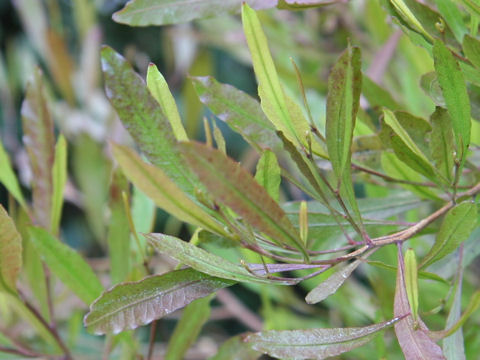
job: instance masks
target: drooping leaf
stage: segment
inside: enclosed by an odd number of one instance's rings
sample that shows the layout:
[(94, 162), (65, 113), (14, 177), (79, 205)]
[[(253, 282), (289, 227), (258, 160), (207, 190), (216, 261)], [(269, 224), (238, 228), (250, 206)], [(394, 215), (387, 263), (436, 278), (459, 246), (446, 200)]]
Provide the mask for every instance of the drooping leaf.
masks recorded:
[(26, 202), (21, 191), (17, 178), (13, 170), (8, 156), (1, 142), (0, 143), (0, 181), (5, 187), (9, 192), (18, 202), (25, 210), (26, 207)]
[(36, 223), (46, 228), (50, 228), (51, 222), (52, 196), (53, 192), (52, 170), (55, 150), (54, 129), (53, 119), (48, 108), (43, 81), (43, 76), (41, 70), (37, 68), (34, 72), (33, 79), (27, 84), (26, 96), (22, 104), (21, 112), (22, 118), (22, 125), (24, 133), (24, 143), (27, 150), (34, 178), (32, 183), (33, 211), (34, 218)]
[(245, 3), (242, 4), (242, 19), (243, 27), (252, 58), (254, 71), (259, 85), (258, 90), (261, 101), (262, 109), (278, 131), (283, 132), (286, 137), (296, 145), (303, 143), (302, 139), (309, 129), (309, 125), (301, 112), (299, 117), (295, 107), (285, 94), (279, 79), (268, 45), (267, 40), (255, 11)]
[(397, 317), (405, 317), (395, 324), (395, 332), (402, 351), (406, 359), (417, 359), (442, 360), (444, 359), (441, 348), (427, 335), (428, 329), (421, 319), (414, 320), (406, 291), (404, 262), (400, 247), (398, 253), (398, 264), (394, 305), (394, 315)]
[(43, 229), (38, 227), (30, 227), (28, 231), (31, 240), (43, 260), (54, 274), (73, 292), (82, 300), (88, 305), (101, 294), (103, 288), (99, 280), (87, 262), (82, 258), (80, 254), (58, 240)]
[(208, 252), (192, 244), (171, 236), (163, 234), (147, 234), (146, 237), (152, 244), (156, 250), (173, 258), (181, 263), (189, 266), (208, 275), (240, 282), (253, 282), (265, 284), (268, 283), (274, 283), (287, 285), (296, 283), (295, 279), (289, 280), (275, 280), (253, 275), (243, 267), (239, 265), (230, 262), (217, 255)]
[(255, 175), (255, 179), (267, 192), (271, 197), (273, 199), (278, 202), (279, 198), (279, 194), (281, 178), (281, 171), (277, 159), (275, 155), (272, 151), (267, 149), (263, 153), (259, 161), (258, 161)]
[(155, 65), (151, 63), (148, 68), (147, 77), (147, 86), (150, 92), (160, 105), (165, 115), (169, 121), (176, 138), (179, 141), (187, 141), (188, 138), (182, 123), (175, 101), (166, 81)]
[(463, 50), (465, 54), (468, 59), (477, 69), (480, 68), (480, 41), (477, 39), (469, 35), (466, 35), (463, 39)]
[(474, 203), (468, 202), (463, 202), (453, 208), (447, 213), (437, 234), (436, 242), (422, 260), (419, 267), (426, 267), (439, 260), (454, 251), (461, 243), (467, 239), (477, 223), (477, 207)]
[(123, 202), (122, 195), (123, 192), (128, 193), (129, 186), (127, 180), (121, 171), (117, 169), (112, 175), (112, 179), (110, 187), (110, 197), (109, 202), (110, 216), (107, 241), (109, 252), (110, 266), (111, 284), (113, 285), (125, 280), (130, 272), (130, 231), (127, 216)]
[(126, 147), (118, 145), (113, 145), (113, 150), (114, 156), (129, 180), (137, 187), (145, 193), (160, 207), (181, 220), (201, 227), (218, 234), (227, 235), (221, 225), (218, 223), (199, 206), (195, 203), (187, 196), (158, 168), (142, 161), (138, 155), (132, 150)]
[(52, 171), (53, 188), (52, 199), (52, 210), (50, 231), (54, 234), (58, 233), (63, 206), (64, 190), (67, 179), (67, 145), (64, 137), (60, 134), (55, 149), (55, 156)]
[(14, 223), (2, 205), (0, 205), (0, 284), (0, 291), (16, 292), (16, 281), (22, 266), (22, 239)]
[(248, 143), (253, 147), (257, 149), (267, 146), (273, 150), (279, 149), (281, 146), (280, 140), (275, 136), (275, 127), (268, 120), (263, 112), (259, 103), (247, 94), (230, 85), (217, 82), (213, 77), (191, 77), (193, 84), (201, 102), (206, 106), (221, 120), (225, 122), (237, 132), (241, 134)]
[(355, 269), (362, 263), (362, 260), (356, 260), (346, 266), (341, 267), (338, 271), (335, 272), (329, 277), (308, 293), (305, 299), (308, 304), (314, 304), (322, 301), (337, 291), (350, 276)]
[(453, 134), (450, 117), (445, 109), (437, 107), (435, 111), (431, 116), (432, 132), (430, 142), (430, 147), (431, 155), (435, 163), (435, 165), (442, 175), (451, 182), (453, 178), (452, 172), (454, 165), (454, 153)]
[(271, 330), (248, 335), (245, 340), (256, 350), (278, 358), (313, 359), (324, 359), (350, 351), (371, 341), (377, 334), (380, 331), (391, 326), (398, 321), (398, 317), (394, 319), (386, 322), (363, 327), (298, 330), (291, 330), (279, 331)]
[(405, 282), (405, 289), (409, 303), (411, 308), (414, 321), (417, 321), (418, 315), (418, 309), (419, 303), (418, 296), (418, 274), (417, 263), (414, 250), (410, 248), (406, 251), (404, 262), (404, 266), (405, 272), (404, 276)]
[(110, 333), (116, 334), (123, 331), (137, 328), (185, 306), (195, 300), (206, 296), (222, 288), (234, 285), (233, 281), (213, 277), (196, 271), (192, 269), (183, 269), (160, 275), (151, 276), (137, 282), (120, 284), (105, 292), (90, 306), (90, 311), (84, 319), (84, 324), (88, 330), (98, 335)]
[(437, 40), (434, 44), (433, 51), (435, 70), (438, 76), (438, 80), (440, 84), (447, 107), (449, 113), (452, 120), (453, 129), (455, 136), (457, 153), (458, 158), (464, 161), (466, 154), (466, 150), (469, 146), (470, 140), (471, 116), (470, 118), (470, 103), (463, 75), (457, 62), (450, 51), (442, 41)]
[(194, 177), (189, 172), (182, 158), (175, 148), (176, 139), (170, 122), (160, 106), (150, 93), (143, 80), (133, 70), (130, 64), (122, 57), (112, 49), (105, 46), (102, 50), (102, 67), (105, 79), (106, 92), (108, 97), (123, 123), (136, 142), (139, 147), (153, 164), (160, 167), (164, 173), (184, 191), (190, 194), (194, 194)]
[(182, 316), (169, 340), (165, 356), (165, 360), (183, 360), (186, 352), (189, 348), (196, 340), (203, 326), (210, 316), (210, 302), (214, 296), (211, 295), (203, 298), (198, 299), (187, 305), (183, 311)]
[(306, 252), (297, 232), (280, 207), (268, 194), (266, 190), (256, 182), (252, 176), (237, 163), (227, 157), (219, 151), (199, 143), (193, 142), (180, 144), (180, 148), (190, 166), (214, 197), (219, 201), (232, 208), (236, 213), (244, 218), (249, 224), (268, 235), (274, 241), (279, 244), (285, 244), (297, 248), (306, 256)]
[[(218, 0), (189, 0), (188, 2), (184, 0), (165, 0), (161, 1), (155, 0), (130, 0), (123, 9), (113, 14), (114, 21), (132, 26), (145, 26), (174, 24), (186, 22), (196, 19), (225, 15), (239, 10), (243, 0), (232, 0), (228, 1)], [(254, 9), (262, 9), (276, 6), (278, 0), (248, 0), (248, 2)]]
[(341, 55), (334, 66), (330, 74), (328, 82), (327, 108), (326, 117), (326, 139), (329, 157), (338, 182), (342, 180), (344, 171), (350, 167), (352, 138), (359, 104), (359, 100), (361, 88), (361, 54), (359, 48), (349, 46)]
[(257, 360), (261, 355), (261, 353), (253, 349), (250, 344), (245, 341), (246, 334), (243, 334), (232, 337), (223, 343), (218, 350), (217, 354), (209, 358), (209, 360)]

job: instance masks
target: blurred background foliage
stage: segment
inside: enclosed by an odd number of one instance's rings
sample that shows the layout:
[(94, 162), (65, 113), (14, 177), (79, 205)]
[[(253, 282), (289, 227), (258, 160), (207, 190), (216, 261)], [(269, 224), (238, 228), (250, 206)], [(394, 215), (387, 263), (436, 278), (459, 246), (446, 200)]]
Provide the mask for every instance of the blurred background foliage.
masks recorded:
[[(212, 75), (221, 82), (228, 83), (256, 97), (256, 83), (238, 15), (228, 15), (174, 26), (152, 27), (131, 27), (113, 22), (111, 14), (124, 6), (124, 0), (0, 0), (0, 138), (10, 157), (26, 194), (30, 194), (30, 184), (35, 181), (22, 142), (20, 111), (27, 81), (38, 67), (44, 72), (48, 96), (48, 103), (54, 119), (56, 132), (64, 134), (68, 144), (68, 177), (61, 227), (62, 239), (85, 255), (106, 286), (114, 283), (109, 275), (108, 238), (112, 199), (110, 191), (113, 166), (108, 141), (133, 145), (104, 94), (100, 70), (99, 53), (101, 44), (108, 44), (126, 57), (144, 78), (150, 61), (155, 63), (166, 79), (175, 97), (190, 138), (204, 139), (203, 118), (217, 125), (225, 136), (229, 155), (241, 160), (245, 167), (253, 171), (258, 156), (241, 138), (208, 112), (199, 101), (187, 75)], [(327, 78), (331, 66), (349, 42), (362, 48), (363, 72), (375, 83), (388, 89), (393, 98), (380, 99), (369, 98), (370, 107), (363, 106), (362, 112), (376, 113), (376, 107), (387, 102), (418, 116), (429, 117), (436, 105), (421, 87), (420, 78), (435, 69), (427, 51), (413, 44), (392, 21), (383, 8), (380, 0), (356, 0), (300, 12), (270, 10), (259, 13), (280, 76), (289, 94), (302, 102), (295, 73), (289, 58), (294, 59), (301, 72), (313, 117), (320, 128), (324, 125)], [(187, 359), (202, 359), (212, 355), (224, 340), (243, 331), (262, 329), (261, 318), (268, 329), (352, 326), (391, 317), (391, 306), (395, 283), (395, 271), (371, 267), (361, 271), (339, 291), (318, 306), (307, 306), (303, 299), (307, 289), (318, 283), (318, 278), (297, 288), (269, 288), (269, 296), (256, 285), (237, 285), (214, 301), (210, 320), (203, 329), (198, 341), (187, 355)], [(101, 353), (124, 359), (134, 358), (148, 342), (148, 326), (136, 330), (137, 338), (128, 333), (104, 341), (83, 331), (82, 318), (86, 308), (58, 282), (54, 284), (56, 316), (60, 318), (61, 334), (80, 358), (98, 359)], [(189, 238), (189, 229), (165, 213), (155, 209), (150, 200), (138, 192), (133, 194), (135, 219), (144, 219), (139, 231), (153, 230)], [(443, 326), (449, 287), (437, 282), (421, 283), (421, 308), (431, 315), (424, 318), (433, 329)], [(375, 341), (340, 358), (348, 359), (401, 359), (402, 355), (390, 331)], [(41, 341), (29, 325), (21, 319), (21, 314), (8, 312), (0, 300), (0, 326), (14, 337), (19, 334), (34, 341)], [(479, 314), (465, 332), (467, 358), (474, 359), (480, 351)], [(158, 347), (164, 349), (179, 315), (176, 313), (159, 322), (157, 336)], [(465, 303), (475, 287), (479, 287), (478, 267), (472, 267), (464, 277)], [(382, 198), (387, 192), (383, 187), (369, 184), (357, 189), (359, 193)], [(395, 265), (396, 253), (392, 246), (379, 251), (374, 257)], [(413, 222), (426, 210), (419, 204), (399, 219)], [(161, 257), (155, 263), (156, 273), (173, 268), (168, 259)], [(285, 199), (299, 199), (302, 195), (285, 185), (281, 196)], [(142, 277), (142, 268), (134, 268), (126, 278), (133, 281)], [(5, 189), (0, 184), (0, 204), (12, 203)], [(365, 122), (359, 122), (355, 132), (360, 136)], [(0, 335), (0, 344), (8, 344), (10, 340)], [(472, 96), (479, 96), (480, 92), (472, 85)], [(423, 88), (434, 86), (424, 79)], [(32, 286), (32, 299), (39, 290)], [(479, 145), (478, 134), (471, 141)], [(1, 359), (16, 358), (0, 354)], [(361, 149), (361, 142), (354, 145)]]

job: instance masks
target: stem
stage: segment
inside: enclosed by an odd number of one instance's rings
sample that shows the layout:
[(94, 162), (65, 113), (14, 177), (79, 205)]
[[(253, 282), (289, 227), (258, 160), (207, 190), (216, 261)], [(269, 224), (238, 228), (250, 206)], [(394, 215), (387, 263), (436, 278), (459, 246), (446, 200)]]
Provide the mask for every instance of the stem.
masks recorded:
[(146, 360), (152, 360), (153, 358), (154, 349), (155, 339), (158, 322), (158, 320), (154, 320), (151, 325), (149, 343), (148, 354)]
[(19, 355), (23, 357), (34, 358), (42, 357), (42, 354), (40, 354), (28, 351), (29, 350), (23, 349), (17, 348), (17, 349), (5, 347), (0, 346), (0, 353), (6, 353), (10, 354)]

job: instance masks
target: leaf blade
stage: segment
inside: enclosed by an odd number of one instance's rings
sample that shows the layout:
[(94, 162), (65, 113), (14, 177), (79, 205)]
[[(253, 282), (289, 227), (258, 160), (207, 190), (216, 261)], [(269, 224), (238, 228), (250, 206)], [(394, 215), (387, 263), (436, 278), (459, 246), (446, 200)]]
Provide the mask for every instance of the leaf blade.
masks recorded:
[(20, 234), (17, 230), (15, 224), (1, 204), (0, 206), (0, 230), (1, 228), (0, 237), (0, 289), (10, 292), (16, 292), (16, 281), (22, 267), (22, 239)]

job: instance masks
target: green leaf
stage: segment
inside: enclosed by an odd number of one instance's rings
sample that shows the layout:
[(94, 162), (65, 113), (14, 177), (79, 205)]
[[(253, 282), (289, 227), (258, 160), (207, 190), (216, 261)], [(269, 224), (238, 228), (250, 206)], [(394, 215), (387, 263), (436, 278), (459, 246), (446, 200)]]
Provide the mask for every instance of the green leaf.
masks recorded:
[(49, 110), (45, 94), (45, 87), (43, 83), (43, 75), (40, 69), (36, 68), (33, 78), (27, 85), (26, 95), (21, 107), (22, 125), (24, 133), (24, 143), (28, 153), (34, 179), (32, 183), (33, 211), (33, 215), (36, 223), (46, 228), (50, 228), (51, 224), (52, 196), (53, 192), (52, 169), (54, 160), (55, 144), (53, 119)]
[(164, 78), (155, 65), (151, 63), (148, 68), (147, 77), (147, 86), (150, 92), (160, 105), (165, 115), (169, 121), (176, 139), (180, 141), (187, 141), (188, 138), (182, 123), (175, 101), (171, 93), (167, 83)]
[(314, 304), (322, 301), (337, 291), (350, 276), (352, 273), (363, 261), (359, 259), (354, 261), (347, 265), (342, 267), (308, 293), (305, 299), (308, 304)]
[(275, 151), (281, 148), (281, 142), (275, 134), (275, 128), (269, 121), (264, 114), (258, 101), (247, 94), (230, 85), (217, 82), (213, 77), (208, 76), (206, 77), (192, 77), (191, 79), (197, 93), (201, 102), (206, 106), (221, 120), (225, 122), (235, 131), (242, 135), (243, 137), (250, 145), (258, 150), (264, 147), (268, 147)]
[(367, 343), (373, 339), (378, 332), (393, 325), (398, 320), (397, 318), (390, 321), (362, 327), (321, 329), (298, 330), (287, 330), (281, 331), (271, 330), (248, 335), (245, 340), (256, 350), (278, 358), (313, 359), (324, 359), (341, 354), (354, 349)]
[(480, 41), (477, 39), (468, 35), (466, 35), (463, 39), (463, 45), (462, 43), (464, 53), (470, 62), (478, 69), (480, 69)]
[(278, 9), (295, 10), (299, 10), (304, 9), (321, 7), (334, 4), (339, 2), (339, 0), (279, 0), (277, 7)]
[(8, 155), (5, 150), (1, 142), (0, 143), (0, 181), (14, 198), (16, 199), (21, 206), (26, 210), (27, 206), (19, 185), (17, 178), (12, 168)]
[(416, 12), (411, 10), (407, 4), (402, 0), (390, 0), (391, 3), (404, 22), (408, 24), (412, 29), (421, 34), (428, 40), (433, 41), (432, 37), (424, 28), (422, 24), (415, 15)]
[(470, 202), (465, 202), (456, 206), (448, 211), (437, 234), (436, 241), (430, 250), (420, 263), (419, 268), (426, 267), (439, 260), (454, 251), (461, 243), (467, 239), (477, 223), (477, 208), (475, 204)]
[(280, 185), (281, 181), (281, 171), (277, 159), (275, 155), (272, 151), (267, 149), (263, 152), (261, 157), (257, 164), (255, 176), (255, 180), (264, 188), (271, 197), (273, 199), (278, 202), (279, 198)]
[(22, 267), (22, 239), (14, 223), (2, 205), (0, 205), (0, 287), (1, 290), (16, 293), (16, 281)]
[(217, 255), (208, 252), (192, 244), (171, 236), (163, 234), (147, 234), (146, 237), (152, 244), (157, 251), (161, 253), (166, 254), (180, 262), (208, 275), (240, 282), (252, 282), (266, 284), (273, 283), (287, 285), (296, 283), (296, 280), (276, 280), (253, 275), (243, 267), (230, 262)]
[(249, 343), (245, 342), (245, 338), (248, 334), (243, 334), (232, 337), (223, 343), (218, 350), (217, 354), (208, 359), (211, 360), (256, 360), (261, 357), (261, 353), (251, 348)]
[(135, 152), (127, 147), (117, 145), (113, 145), (113, 152), (115, 157), (127, 178), (137, 187), (150, 197), (157, 205), (171, 214), (181, 220), (201, 227), (218, 234), (228, 236), (222, 226), (218, 223), (179, 189), (159, 168), (143, 162)]
[(225, 139), (223, 136), (222, 132), (219, 127), (218, 127), (216, 122), (213, 122), (213, 126), (214, 130), (213, 129), (213, 134), (217, 147), (222, 153), (227, 154), (226, 148), (226, 144)]
[(265, 189), (257, 183), (251, 175), (237, 163), (227, 157), (219, 151), (199, 143), (192, 142), (180, 144), (181, 150), (191, 167), (214, 197), (220, 202), (230, 207), (248, 223), (270, 237), (275, 243), (288, 245), (299, 249), (307, 258), (306, 251), (297, 232), (280, 207), (269, 195)]
[(443, 42), (437, 40), (434, 44), (433, 49), (434, 63), (438, 78), (452, 123), (456, 141), (457, 157), (463, 161), (466, 155), (466, 151), (470, 142), (470, 130), (471, 126), (470, 107), (470, 103), (463, 75), (458, 64), (453, 55)]
[(418, 276), (417, 263), (414, 250), (410, 248), (406, 251), (404, 260), (405, 274), (405, 288), (407, 295), (408, 300), (411, 308), (414, 321), (417, 321), (418, 315), (418, 308), (419, 304), (418, 299)]
[(28, 231), (32, 242), (43, 260), (54, 274), (73, 292), (88, 305), (99, 296), (103, 289), (102, 285), (93, 271), (86, 261), (77, 252), (61, 242), (43, 229), (38, 227), (29, 227)]
[(430, 149), (431, 155), (437, 169), (449, 182), (453, 182), (454, 155), (453, 132), (452, 130), (451, 119), (447, 111), (443, 108), (437, 107), (435, 111), (431, 116), (432, 131), (430, 141)]
[[(183, 0), (132, 0), (127, 3), (123, 9), (113, 14), (114, 21), (132, 26), (145, 26), (174, 24), (188, 22), (195, 19), (220, 16), (239, 10), (243, 0), (231, 0), (227, 1), (219, 0), (190, 0), (187, 2)], [(276, 6), (277, 0), (248, 0), (249, 5), (257, 9), (262, 9)]]
[(129, 185), (127, 180), (120, 170), (115, 170), (112, 175), (112, 179), (110, 187), (110, 197), (109, 202), (110, 216), (107, 240), (109, 251), (110, 267), (111, 283), (116, 284), (126, 279), (130, 271), (130, 231), (127, 216), (123, 202), (122, 193), (128, 193)]
[(184, 359), (185, 354), (189, 348), (196, 340), (203, 326), (210, 316), (210, 302), (213, 298), (213, 294), (208, 296), (194, 301), (185, 307), (182, 316), (169, 340), (165, 356), (165, 360), (180, 360)]
[(296, 145), (305, 142), (300, 140), (304, 138), (309, 128), (309, 124), (303, 116), (297, 117), (297, 112), (295, 107), (285, 94), (281, 84), (271, 55), (268, 46), (267, 40), (255, 11), (245, 3), (242, 4), (242, 19), (243, 27), (252, 59), (254, 71), (259, 85), (258, 90), (261, 101), (262, 108), (268, 118), (274, 125), (277, 130), (283, 132), (286, 137)]
[(460, 43), (464, 40), (464, 35), (468, 33), (468, 30), (463, 19), (463, 15), (456, 5), (455, 1), (451, 0), (446, 1), (444, 0), (434, 0), (440, 13), (443, 17), (455, 36), (456, 40)]
[(411, 137), (410, 135), (398, 120), (394, 113), (384, 108), (384, 123), (392, 130), (393, 134), (390, 140), (395, 153), (399, 158), (401, 160), (416, 171), (431, 179), (437, 180), (435, 176), (435, 172), (428, 158), (424, 154)]
[(55, 149), (55, 156), (52, 171), (53, 188), (52, 199), (52, 209), (50, 230), (52, 234), (57, 234), (59, 230), (61, 215), (63, 206), (64, 190), (67, 179), (67, 145), (64, 136), (60, 134)]
[(343, 175), (345, 170), (350, 167), (352, 140), (361, 89), (361, 54), (358, 48), (349, 46), (341, 55), (334, 66), (330, 74), (328, 82), (327, 108), (326, 115), (326, 140), (329, 157), (338, 182), (342, 181), (344, 177)]
[(116, 334), (122, 331), (133, 329), (149, 323), (185, 306), (195, 300), (206, 296), (222, 288), (232, 286), (234, 282), (209, 276), (191, 269), (172, 271), (162, 275), (149, 276), (142, 280), (135, 282), (120, 284), (105, 292), (90, 306), (90, 310), (84, 319), (84, 324), (89, 331), (98, 335), (110, 333)]
[(156, 100), (152, 97), (143, 80), (133, 70), (126, 60), (109, 47), (102, 47), (102, 67), (105, 79), (106, 92), (108, 97), (123, 123), (139, 147), (153, 164), (160, 167), (164, 173), (184, 191), (190, 194), (194, 193), (195, 181), (175, 147), (176, 141), (172, 126)]
[(367, 75), (363, 74), (362, 79), (362, 93), (368, 101), (370, 106), (376, 108), (384, 107), (389, 109), (393, 111), (401, 109), (401, 105), (395, 100), (389, 92), (371, 80)]
[(411, 314), (412, 310), (408, 299), (405, 282), (405, 275), (404, 262), (400, 247), (398, 248), (398, 265), (394, 303), (394, 315), (397, 317), (405, 317), (395, 324), (395, 332), (402, 351), (406, 359), (416, 359), (445, 360), (441, 349), (428, 335), (428, 329), (421, 319), (414, 320)]

